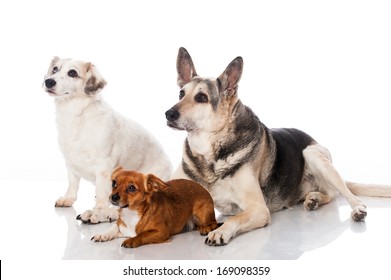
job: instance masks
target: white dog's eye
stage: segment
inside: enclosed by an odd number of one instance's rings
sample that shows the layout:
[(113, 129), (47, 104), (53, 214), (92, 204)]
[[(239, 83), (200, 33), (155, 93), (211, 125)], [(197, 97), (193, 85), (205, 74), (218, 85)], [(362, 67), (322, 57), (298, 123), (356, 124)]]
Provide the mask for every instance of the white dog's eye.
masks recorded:
[(52, 70), (52, 74), (56, 74), (54, 73), (58, 72), (58, 70), (59, 70), (57, 66), (55, 66)]
[(72, 77), (73, 78), (79, 77), (78, 76), (78, 72), (77, 74), (76, 70), (72, 70), (74, 69), (68, 71), (68, 76)]

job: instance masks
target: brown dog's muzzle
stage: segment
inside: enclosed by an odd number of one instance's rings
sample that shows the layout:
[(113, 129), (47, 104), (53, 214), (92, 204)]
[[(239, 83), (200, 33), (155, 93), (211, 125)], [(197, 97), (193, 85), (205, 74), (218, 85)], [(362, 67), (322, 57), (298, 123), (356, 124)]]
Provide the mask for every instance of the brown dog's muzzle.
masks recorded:
[(110, 196), (110, 199), (111, 203), (117, 206), (118, 206), (118, 205), (120, 198), (119, 194), (117, 193), (113, 194)]

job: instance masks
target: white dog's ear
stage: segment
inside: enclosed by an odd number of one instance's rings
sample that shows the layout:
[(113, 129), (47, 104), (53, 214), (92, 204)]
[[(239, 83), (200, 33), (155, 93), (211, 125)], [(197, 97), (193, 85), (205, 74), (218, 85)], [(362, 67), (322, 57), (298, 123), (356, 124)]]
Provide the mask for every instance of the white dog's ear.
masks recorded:
[(223, 73), (219, 76), (218, 81), (220, 91), (224, 92), (224, 94), (228, 96), (232, 96), (236, 94), (237, 88), (242, 74), (243, 68), (243, 61), (242, 57), (237, 57), (229, 64)]
[(179, 87), (181, 88), (190, 81), (193, 77), (197, 75), (193, 62), (188, 52), (185, 48), (181, 47), (179, 50), (177, 60), (177, 71), (178, 75), (177, 82)]
[(86, 81), (84, 90), (86, 94), (91, 95), (98, 93), (101, 89), (103, 89), (106, 84), (106, 82), (93, 64), (89, 63), (87, 63), (86, 68)]
[(53, 58), (48, 69), (47, 76), (49, 76), (53, 74), (53, 69), (54, 67), (60, 59), (60, 58), (56, 56), (54, 57)]
[(51, 62), (50, 66), (51, 68), (61, 59), (57, 56), (54, 56)]
[(123, 167), (119, 166), (117, 166), (113, 171), (111, 177), (112, 181), (113, 180), (117, 177), (118, 174), (124, 171)]

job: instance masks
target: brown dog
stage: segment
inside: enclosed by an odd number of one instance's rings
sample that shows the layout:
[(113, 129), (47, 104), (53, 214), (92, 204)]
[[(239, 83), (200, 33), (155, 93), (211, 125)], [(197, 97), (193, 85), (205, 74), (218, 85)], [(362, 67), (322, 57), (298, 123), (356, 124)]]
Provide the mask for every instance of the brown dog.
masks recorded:
[(116, 224), (111, 227), (106, 233), (94, 235), (91, 240), (98, 242), (102, 242), (114, 239), (120, 237), (131, 237), (122, 242), (122, 247), (133, 248), (146, 244), (161, 243), (168, 240), (170, 236), (177, 234), (183, 231), (190, 221), (202, 235), (206, 235), (211, 231), (217, 228), (217, 224), (214, 211), (213, 201), (208, 191), (198, 184), (192, 181), (183, 179), (173, 180), (165, 182), (151, 174), (146, 175), (133, 171), (124, 170), (122, 167), (117, 167), (112, 174), (112, 193), (109, 200), (115, 205), (119, 207), (119, 218)]

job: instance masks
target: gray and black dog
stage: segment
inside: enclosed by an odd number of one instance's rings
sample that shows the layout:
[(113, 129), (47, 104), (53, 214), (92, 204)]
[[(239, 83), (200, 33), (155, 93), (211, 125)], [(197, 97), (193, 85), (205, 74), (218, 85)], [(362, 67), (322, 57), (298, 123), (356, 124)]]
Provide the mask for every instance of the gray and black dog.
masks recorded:
[(180, 88), (179, 102), (166, 112), (167, 126), (180, 130), (186, 130), (188, 134), (185, 141), (182, 162), (174, 174), (173, 178), (189, 178), (201, 184), (211, 193), (216, 207), (222, 214), (230, 216), (221, 227), (209, 233), (206, 244), (217, 246), (226, 244), (237, 234), (268, 225), (271, 221), (270, 213), (303, 202), (306, 210), (313, 210), (324, 204), (328, 203), (339, 193), (343, 195), (352, 207), (351, 217), (356, 221), (363, 221), (367, 214), (366, 206), (355, 195), (391, 197), (391, 186), (368, 185), (346, 182), (342, 178), (332, 164), (330, 154), (327, 149), (316, 142), (312, 137), (297, 129), (268, 129), (252, 111), (239, 100), (237, 91), (243, 68), (243, 59), (239, 57), (235, 58), (218, 78), (214, 79), (203, 78), (197, 75), (192, 59), (186, 49), (180, 47), (177, 60), (178, 84)]

